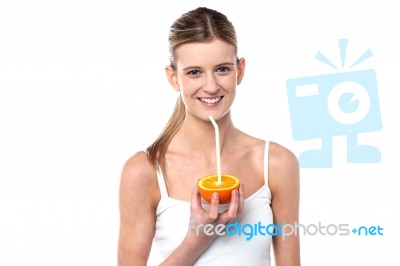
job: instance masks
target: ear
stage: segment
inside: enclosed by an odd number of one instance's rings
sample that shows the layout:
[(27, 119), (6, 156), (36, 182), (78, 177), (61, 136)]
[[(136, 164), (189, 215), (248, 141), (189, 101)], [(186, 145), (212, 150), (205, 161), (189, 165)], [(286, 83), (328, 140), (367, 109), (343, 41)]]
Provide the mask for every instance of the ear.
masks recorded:
[(174, 89), (175, 90), (179, 92), (180, 90), (178, 79), (176, 72), (171, 66), (166, 66), (165, 69), (168, 80), (171, 85)]
[(245, 70), (245, 59), (243, 58), (241, 58), (238, 63), (237, 68), (237, 84), (238, 86), (241, 82), (243, 78)]

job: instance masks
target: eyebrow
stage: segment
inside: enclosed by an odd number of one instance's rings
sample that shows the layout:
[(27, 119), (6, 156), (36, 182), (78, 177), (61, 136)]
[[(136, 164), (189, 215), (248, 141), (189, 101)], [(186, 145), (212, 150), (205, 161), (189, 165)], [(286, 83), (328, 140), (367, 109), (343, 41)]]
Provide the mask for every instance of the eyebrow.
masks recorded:
[[(229, 66), (235, 65), (234, 63), (230, 62), (224, 62), (226, 63), (222, 63), (215, 66), (215, 68), (217, 68), (222, 66), (231, 65)], [(186, 67), (182, 70), (185, 71), (186, 71), (190, 69), (200, 69), (203, 67), (197, 66), (188, 66), (190, 67)]]

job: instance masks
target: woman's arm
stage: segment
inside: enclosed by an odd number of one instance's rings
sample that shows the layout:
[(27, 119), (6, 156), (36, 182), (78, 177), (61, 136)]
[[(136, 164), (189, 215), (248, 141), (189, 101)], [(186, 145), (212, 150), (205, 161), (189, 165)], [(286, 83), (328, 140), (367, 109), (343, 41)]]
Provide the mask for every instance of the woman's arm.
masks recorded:
[[(271, 205), (274, 218), (274, 224), (281, 222), (284, 227), (285, 224), (293, 226), (298, 223), (299, 217), (299, 168), (296, 156), (290, 151), (276, 143), (271, 143), (270, 149), (269, 176), (269, 182), (272, 195), (272, 201)], [(273, 247), (276, 264), (278, 266), (282, 265), (289, 266), (300, 266), (300, 243), (298, 233), (290, 235), (273, 237)], [(290, 232), (290, 228), (286, 228), (286, 232)]]
[(155, 212), (159, 196), (156, 178), (156, 172), (147, 159), (147, 155), (143, 152), (139, 152), (127, 161), (122, 171), (120, 186), (120, 196), (119, 200), (120, 208), (120, 230), (118, 250), (118, 266), (127, 266), (140, 265), (146, 266), (151, 247), (152, 241), (154, 234), (155, 221), (156, 217)]

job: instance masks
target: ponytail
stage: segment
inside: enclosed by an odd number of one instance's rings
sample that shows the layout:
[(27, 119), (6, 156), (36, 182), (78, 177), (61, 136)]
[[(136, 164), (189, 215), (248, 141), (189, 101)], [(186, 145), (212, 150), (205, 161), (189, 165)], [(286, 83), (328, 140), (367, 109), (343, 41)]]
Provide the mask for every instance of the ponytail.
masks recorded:
[(149, 146), (146, 150), (149, 160), (154, 166), (157, 169), (161, 168), (162, 171), (165, 172), (165, 156), (167, 148), (170, 142), (181, 126), (185, 118), (185, 106), (180, 96), (179, 96), (176, 103), (173, 113), (162, 132), (161, 133), (154, 143)]

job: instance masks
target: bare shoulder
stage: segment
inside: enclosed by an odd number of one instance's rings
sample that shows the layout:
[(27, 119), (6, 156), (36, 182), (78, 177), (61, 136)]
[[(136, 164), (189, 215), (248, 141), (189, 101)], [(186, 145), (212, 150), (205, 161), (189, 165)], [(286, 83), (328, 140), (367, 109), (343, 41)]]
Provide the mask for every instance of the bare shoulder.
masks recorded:
[(297, 158), (293, 152), (287, 148), (275, 142), (271, 142), (269, 149), (269, 177), (271, 190), (272, 190), (278, 187), (289, 185), (294, 185), (298, 184), (299, 174), (299, 167)]
[(139, 151), (127, 160), (123, 168), (123, 172), (129, 172), (127, 173), (138, 172), (144, 174), (149, 174), (156, 170), (154, 168), (148, 159), (147, 153), (143, 151)]
[(130, 194), (136, 195), (138, 197), (144, 197), (148, 199), (154, 199), (154, 202), (159, 195), (158, 186), (156, 175), (156, 171), (154, 167), (148, 159), (147, 155), (144, 151), (140, 151), (135, 154), (126, 161), (123, 167), (121, 175), (121, 185), (120, 187), (121, 193), (126, 192)]

